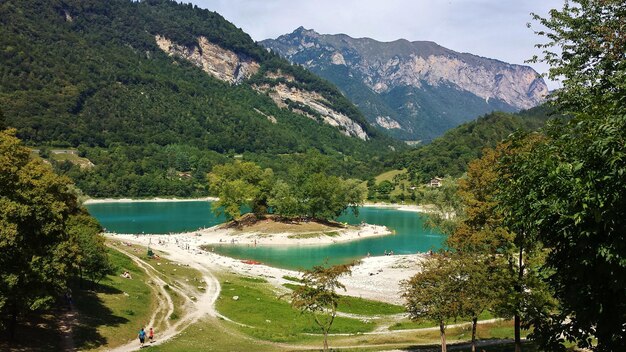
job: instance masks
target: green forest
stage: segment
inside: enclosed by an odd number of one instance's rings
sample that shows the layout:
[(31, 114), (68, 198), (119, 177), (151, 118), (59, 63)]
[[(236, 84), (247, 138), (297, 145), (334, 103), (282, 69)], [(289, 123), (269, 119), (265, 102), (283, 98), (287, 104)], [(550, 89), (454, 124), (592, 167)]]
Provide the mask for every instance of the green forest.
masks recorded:
[[(297, 161), (299, 154), (311, 149), (318, 150), (339, 166), (334, 170), (338, 175), (354, 176), (361, 172), (373, 174), (382, 170), (382, 157), (403, 145), (372, 129), (359, 112), (333, 85), (267, 51), (254, 43), (249, 36), (214, 12), (165, 0), (134, 2), (124, 0), (108, 1), (7, 1), (0, 4), (0, 40), (2, 63), (0, 70), (0, 104), (8, 125), (17, 128), (19, 137), (28, 145), (38, 149), (74, 147), (96, 166), (88, 171), (67, 163), (55, 165), (58, 171), (70, 176), (85, 193), (94, 196), (194, 196), (207, 194), (202, 182), (198, 182), (214, 164), (239, 155), (255, 161), (282, 164)], [(318, 92), (336, 108), (361, 125), (370, 137), (368, 142), (345, 136), (336, 128), (278, 107), (269, 97), (254, 90), (251, 85), (263, 81), (262, 74), (268, 70), (280, 70), (296, 77), (295, 85)], [(158, 33), (188, 46), (197, 45), (197, 36), (204, 36), (214, 43), (261, 62), (261, 71), (247, 82), (231, 85), (213, 78), (189, 63), (168, 56), (157, 47), (154, 38)], [(277, 123), (273, 123), (264, 116), (273, 116)], [(193, 177), (177, 177), (191, 173)]]
[(549, 120), (558, 118), (553, 108), (546, 105), (515, 113), (494, 112), (481, 117), (475, 120), (461, 125), (448, 131), (442, 136), (436, 139), (431, 143), (396, 155), (392, 166), (398, 169), (406, 168), (411, 180), (424, 183), (433, 177), (443, 177), (448, 176), (459, 177), (464, 174), (470, 161), (480, 157), (484, 148), (492, 148), (515, 132), (536, 130), (543, 126)]

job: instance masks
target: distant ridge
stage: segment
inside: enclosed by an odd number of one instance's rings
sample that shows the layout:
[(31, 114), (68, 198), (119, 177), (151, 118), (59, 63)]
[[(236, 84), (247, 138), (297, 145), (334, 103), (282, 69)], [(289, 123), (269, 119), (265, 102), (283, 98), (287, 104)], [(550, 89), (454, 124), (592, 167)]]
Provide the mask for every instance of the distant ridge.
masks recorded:
[(448, 129), (486, 113), (496, 110), (511, 112), (534, 107), (543, 102), (548, 91), (545, 82), (532, 68), (450, 50), (431, 41), (411, 41), (400, 39), (390, 42), (381, 42), (368, 38), (353, 38), (344, 34), (321, 34), (300, 26), (295, 32), (259, 42), (264, 46), (293, 62), (304, 66), (336, 84), (364, 113), (369, 122), (389, 131), (392, 135), (405, 140), (429, 140), (440, 135)]

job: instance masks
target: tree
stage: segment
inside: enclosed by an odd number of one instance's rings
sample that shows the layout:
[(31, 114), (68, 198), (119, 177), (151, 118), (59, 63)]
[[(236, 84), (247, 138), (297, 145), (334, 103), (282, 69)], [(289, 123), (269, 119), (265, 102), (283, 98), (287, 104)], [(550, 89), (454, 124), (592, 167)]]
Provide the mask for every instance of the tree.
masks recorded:
[(447, 352), (445, 332), (447, 321), (454, 319), (462, 314), (461, 291), (463, 278), (459, 274), (455, 263), (440, 253), (421, 263), (421, 271), (410, 279), (402, 283), (406, 309), (411, 320), (433, 320), (439, 324), (441, 340), (441, 352)]
[(563, 85), (562, 89), (556, 91), (554, 102), (556, 106), (567, 113), (581, 113), (596, 114), (624, 112), (626, 105), (626, 26), (626, 3), (621, 0), (573, 0), (565, 2), (562, 10), (554, 9), (550, 11), (550, 17), (546, 18), (533, 14), (534, 19), (544, 28), (536, 31), (537, 34), (547, 38), (548, 42), (536, 45), (543, 50), (543, 57), (533, 57), (530, 62), (543, 61), (550, 65), (549, 78), (560, 79)]
[(15, 130), (0, 131), (0, 254), (0, 311), (11, 338), (15, 330), (18, 316), (24, 313), (49, 307), (55, 298), (56, 294), (64, 290), (75, 257), (68, 240), (66, 228), (68, 217), (78, 209), (76, 199), (68, 187), (69, 180), (54, 174), (49, 166), (39, 159), (30, 157), (30, 150), (22, 146), (15, 136)]
[(496, 271), (498, 266), (493, 264), (496, 259), (479, 253), (456, 252), (452, 258), (457, 269), (457, 274), (461, 281), (461, 286), (459, 295), (460, 303), (460, 315), (471, 319), (472, 325), (471, 348), (472, 352), (476, 352), (476, 333), (478, 321), (478, 317), (485, 311), (493, 308), (496, 304), (498, 285), (499, 282)]
[(364, 191), (357, 182), (343, 179), (320, 172), (306, 176), (304, 184), (294, 186), (300, 188), (301, 192), (300, 196), (303, 202), (305, 202), (307, 211), (306, 215), (313, 218), (329, 219), (333, 219), (339, 216), (349, 207), (358, 215), (358, 206), (362, 204)]
[(353, 180), (345, 180), (339, 177), (329, 175), (315, 167), (305, 165), (304, 167), (295, 167), (290, 170), (286, 181), (279, 180), (274, 185), (268, 203), (276, 214), (292, 217), (308, 217), (322, 219), (334, 219), (342, 214), (349, 207), (358, 216), (358, 206), (362, 205), (364, 193), (364, 189), (360, 186), (360, 182)]
[(500, 315), (513, 317), (514, 323), (516, 352), (521, 350), (521, 328), (530, 326), (538, 322), (545, 312), (553, 307), (551, 295), (544, 282), (541, 267), (545, 258), (545, 251), (528, 226), (515, 223), (515, 217), (501, 199), (518, 196), (516, 185), (509, 183), (512, 160), (506, 156), (528, 155), (533, 142), (540, 142), (536, 137), (514, 146), (509, 141), (500, 145), (494, 150), (486, 149), (483, 153), (483, 157), (471, 162), (468, 167), (467, 176), (459, 181), (459, 197), (462, 208), (461, 217), (454, 222), (453, 231), (447, 241), (448, 246), (459, 255), (471, 255), (482, 263), (484, 271), (479, 268), (475, 271), (477, 280), (483, 279), (482, 285), (489, 289), (482, 294), (488, 294), (492, 301), (491, 308)]
[(389, 199), (390, 194), (394, 189), (395, 188), (393, 184), (393, 183), (388, 180), (384, 180), (379, 183), (376, 188), (377, 191), (380, 196), (381, 199)]
[[(550, 78), (562, 78), (563, 88), (555, 94), (554, 105), (574, 117), (568, 122), (554, 122), (545, 129), (546, 141), (538, 144), (524, 157), (518, 157), (510, 164), (510, 184), (516, 186), (515, 195), (502, 199), (518, 224), (523, 224), (550, 250), (545, 267), (550, 274), (548, 281), (559, 302), (559, 311), (545, 317), (541, 329), (535, 329), (535, 337), (542, 345), (553, 350), (562, 349), (562, 340), (575, 341), (579, 346), (600, 351), (620, 350), (626, 343), (626, 304), (622, 298), (626, 296), (626, 265), (623, 235), (626, 230), (625, 198), (626, 180), (626, 26), (626, 3), (619, 0), (577, 0), (566, 2), (562, 10), (552, 10), (549, 18), (534, 16), (546, 29), (537, 33), (548, 38), (549, 42), (537, 46), (545, 49), (543, 58), (533, 58), (550, 64)], [(593, 346), (592, 339), (597, 338), (597, 345)], [(555, 47), (560, 49), (561, 53), (553, 52)]]
[(592, 338), (598, 338), (594, 349), (600, 351), (613, 351), (626, 344), (626, 304), (621, 297), (626, 297), (626, 262), (624, 256), (626, 249), (622, 236), (626, 228), (626, 191), (626, 115), (610, 116), (587, 118), (581, 116), (568, 123), (555, 124), (546, 131), (550, 139), (534, 147), (525, 157), (517, 157), (511, 164), (509, 181), (517, 190), (502, 198), (516, 224), (523, 224), (550, 250), (546, 263), (546, 269), (550, 274), (548, 281), (559, 302), (559, 312), (545, 317), (543, 325), (534, 335), (544, 345), (556, 350), (564, 339), (577, 342), (580, 347), (592, 348)]
[(335, 319), (340, 297), (337, 293), (337, 289), (345, 289), (345, 286), (338, 281), (340, 277), (351, 273), (351, 269), (356, 263), (345, 264), (327, 267), (321, 265), (315, 266), (310, 270), (305, 271), (302, 278), (302, 285), (297, 288), (292, 292), (291, 301), (292, 306), (304, 313), (308, 313), (312, 314), (316, 323), (320, 328), (324, 336), (323, 347), (324, 351), (328, 351), (328, 334)]
[(293, 188), (292, 186), (281, 180), (278, 180), (275, 184), (268, 202), (276, 214), (287, 217), (297, 217), (307, 213), (306, 205)]
[(109, 259), (106, 248), (104, 237), (101, 235), (102, 229), (97, 220), (90, 216), (86, 211), (82, 210), (70, 216), (67, 225), (69, 240), (75, 247), (74, 252), (77, 254), (73, 265), (78, 272), (78, 276), (82, 286), (83, 274), (90, 280), (93, 287), (107, 275), (113, 273), (113, 267)]
[(238, 161), (230, 164), (216, 165), (208, 176), (209, 186), (213, 193), (219, 197), (218, 201), (214, 202), (212, 206), (214, 211), (219, 214), (224, 213), (230, 218), (237, 220), (241, 217), (241, 211), (242, 207), (247, 206), (256, 214), (263, 214), (267, 212), (268, 200), (273, 182), (273, 173), (271, 169), (262, 170), (259, 166), (251, 162), (240, 162)]
[(458, 186), (456, 181), (449, 178), (443, 181), (441, 187), (430, 187), (425, 190), (421, 202), (434, 206), (436, 211), (430, 215), (426, 224), (431, 227), (437, 228), (444, 233), (449, 235), (453, 233), (460, 220), (463, 216), (464, 209), (460, 201), (458, 194)]

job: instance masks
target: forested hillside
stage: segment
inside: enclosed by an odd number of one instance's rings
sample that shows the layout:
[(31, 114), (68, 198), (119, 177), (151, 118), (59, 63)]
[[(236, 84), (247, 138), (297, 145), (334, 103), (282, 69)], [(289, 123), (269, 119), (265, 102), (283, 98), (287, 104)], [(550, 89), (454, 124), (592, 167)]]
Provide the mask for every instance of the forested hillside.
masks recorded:
[[(85, 193), (95, 196), (140, 196), (163, 195), (189, 196), (204, 194), (205, 175), (213, 165), (237, 154), (265, 165), (297, 162), (301, 155), (311, 149), (318, 150), (335, 165), (334, 173), (349, 176), (375, 172), (382, 164), (380, 157), (400, 145), (372, 129), (360, 113), (334, 86), (299, 67), (293, 66), (254, 43), (248, 35), (216, 13), (166, 0), (131, 1), (22, 0), (1, 2), (0, 8), (0, 105), (7, 125), (17, 128), (18, 134), (27, 144), (41, 149), (44, 157), (52, 147), (73, 147), (96, 166), (85, 170), (68, 162), (56, 163), (57, 169), (70, 175)], [(234, 84), (213, 77), (189, 61), (165, 52), (155, 42), (156, 36), (163, 36), (180, 46), (194, 49), (200, 38), (258, 64), (260, 69), (250, 77)], [(345, 131), (324, 121), (320, 115), (297, 102), (283, 107), (259, 85), (272, 86), (282, 84), (316, 93), (324, 102), (324, 107), (348, 118), (348, 122), (363, 132), (361, 138), (356, 138)], [(268, 80), (268, 71), (289, 74), (289, 80)]]
[(448, 131), (442, 136), (436, 139), (430, 144), (418, 147), (407, 152), (398, 154), (392, 166), (399, 169), (407, 168), (410, 179), (420, 182), (425, 182), (433, 177), (454, 176), (461, 176), (467, 169), (468, 162), (481, 157), (483, 149), (488, 147), (492, 148), (516, 131), (520, 130), (527, 131), (536, 130), (543, 126), (551, 116), (551, 110), (543, 105), (532, 109), (513, 114), (501, 112), (495, 112), (481, 117), (474, 121), (466, 123)]

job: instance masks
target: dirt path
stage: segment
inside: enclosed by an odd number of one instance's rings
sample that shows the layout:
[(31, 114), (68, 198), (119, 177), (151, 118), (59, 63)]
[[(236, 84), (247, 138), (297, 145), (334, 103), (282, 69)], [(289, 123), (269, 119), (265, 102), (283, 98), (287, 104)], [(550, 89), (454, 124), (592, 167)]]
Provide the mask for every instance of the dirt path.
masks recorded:
[(57, 322), (59, 330), (61, 334), (61, 346), (64, 351), (68, 351), (72, 352), (77, 351), (74, 341), (73, 336), (73, 327), (78, 325), (78, 314), (73, 308), (61, 313)]
[[(178, 296), (183, 298), (184, 303), (181, 308), (182, 314), (173, 325), (170, 318), (175, 309), (172, 297), (166, 289), (167, 283), (161, 278), (159, 273), (152, 265), (133, 254), (118, 247), (110, 246), (110, 247), (123, 253), (132, 259), (147, 275), (149, 279), (153, 284), (150, 286), (154, 293), (157, 300), (155, 309), (147, 326), (161, 327), (156, 332), (156, 341), (150, 345), (158, 345), (163, 343), (170, 339), (195, 322), (200, 318), (207, 315), (213, 317), (217, 316), (214, 306), (219, 294), (221, 288), (219, 282), (212, 274), (209, 270), (198, 265), (190, 265), (202, 273), (204, 282), (206, 283), (205, 292), (199, 296), (188, 287), (183, 289), (169, 285), (169, 288), (175, 292)], [(116, 352), (121, 352), (134, 351), (140, 349), (139, 343), (138, 339), (133, 339), (125, 344), (110, 350)], [(175, 258), (169, 258), (175, 261)], [(195, 300), (191, 297), (197, 297)]]

